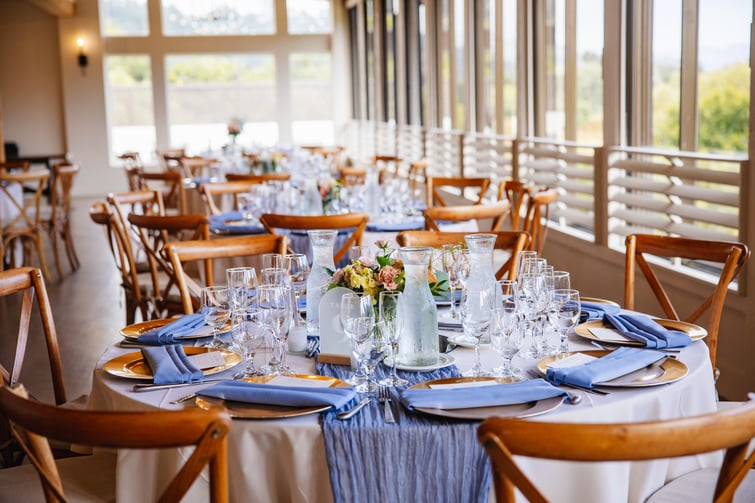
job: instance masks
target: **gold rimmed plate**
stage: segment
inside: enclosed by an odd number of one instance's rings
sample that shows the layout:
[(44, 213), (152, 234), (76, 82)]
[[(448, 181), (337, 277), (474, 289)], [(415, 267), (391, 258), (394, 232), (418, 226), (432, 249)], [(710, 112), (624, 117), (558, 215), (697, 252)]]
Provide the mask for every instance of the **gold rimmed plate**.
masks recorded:
[[(152, 373), (145, 361), (141, 352), (134, 352), (115, 357), (104, 364), (103, 369), (108, 373), (115, 376), (132, 379), (152, 379)], [(225, 364), (221, 365), (202, 370), (205, 376), (213, 375), (231, 368), (241, 362), (241, 355), (229, 350), (198, 347), (185, 347), (184, 351), (187, 356), (191, 356), (204, 353), (211, 351), (217, 351), (222, 354)]]
[[(179, 318), (168, 318), (166, 319), (158, 319), (150, 320), (130, 325), (125, 327), (120, 330), (120, 334), (125, 338), (131, 340), (137, 340), (142, 335), (173, 322)], [(177, 339), (191, 339), (208, 337), (212, 336), (211, 327), (205, 326), (197, 329), (195, 333), (180, 337)], [(231, 325), (229, 321), (219, 332), (224, 333), (231, 329)]]
[[(612, 387), (627, 388), (656, 386), (671, 383), (680, 380), (688, 374), (688, 367), (682, 362), (674, 358), (665, 358), (652, 364), (609, 381), (594, 384), (600, 387)], [(579, 353), (599, 358), (612, 352), (609, 350), (592, 350), (564, 353), (544, 358), (538, 363), (537, 369), (544, 377), (551, 362)]]
[[(576, 326), (575, 333), (581, 337), (599, 342), (621, 345), (643, 347), (645, 346), (642, 342), (622, 339), (618, 336), (609, 338), (607, 337), (601, 337), (592, 332), (592, 329), (612, 329), (613, 327), (603, 320), (591, 320)], [(680, 331), (686, 333), (694, 341), (701, 339), (707, 336), (707, 331), (703, 328), (697, 325), (690, 323), (681, 321), (664, 319), (653, 319), (666, 329)]]
[[(277, 405), (252, 403), (233, 401), (212, 397), (200, 396), (195, 399), (195, 403), (199, 408), (207, 409), (220, 406), (225, 407), (233, 418), (244, 419), (278, 419), (294, 417), (318, 413), (333, 408), (329, 405), (302, 407), (283, 406)], [(330, 387), (349, 387), (349, 384), (335, 378), (324, 376), (305, 374), (296, 374), (290, 377), (309, 380), (326, 381), (331, 381)], [(266, 384), (276, 376), (262, 376), (258, 377), (246, 378), (243, 381), (261, 384)]]
[[(563, 402), (562, 395), (550, 398), (519, 404), (458, 409), (445, 409), (421, 407), (415, 407), (414, 410), (431, 415), (449, 418), (471, 420), (483, 420), (494, 416), (498, 417), (519, 418), (531, 417), (549, 412), (559, 407)], [(491, 377), (456, 377), (441, 379), (420, 383), (410, 387), (409, 389), (430, 389), (432, 385), (449, 384), (461, 384), (488, 381), (494, 381), (500, 384), (510, 383), (512, 379)]]

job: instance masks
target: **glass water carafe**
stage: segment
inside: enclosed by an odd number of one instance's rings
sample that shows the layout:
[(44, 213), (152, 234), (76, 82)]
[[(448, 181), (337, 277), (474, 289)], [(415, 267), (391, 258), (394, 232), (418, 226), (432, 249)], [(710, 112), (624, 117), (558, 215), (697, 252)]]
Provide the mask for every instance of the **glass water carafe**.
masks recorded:
[(405, 287), (398, 304), (399, 330), (398, 364), (408, 366), (429, 366), (437, 364), (439, 356), (439, 341), (437, 325), (437, 307), (428, 283), (428, 269), (433, 251), (431, 247), (401, 247), (399, 251), (399, 257), (403, 261), (405, 269)]
[(310, 230), (308, 233), (313, 250), (311, 270), (307, 280), (306, 303), (307, 335), (319, 336), (319, 306), (323, 290), (332, 278), (326, 269), (335, 270), (334, 259), (334, 250), (337, 234), (337, 230)]

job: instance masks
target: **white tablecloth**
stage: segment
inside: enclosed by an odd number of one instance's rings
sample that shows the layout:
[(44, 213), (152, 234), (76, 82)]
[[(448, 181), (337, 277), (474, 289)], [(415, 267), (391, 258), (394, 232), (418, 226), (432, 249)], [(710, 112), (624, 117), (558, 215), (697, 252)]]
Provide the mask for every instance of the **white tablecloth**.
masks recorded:
[[(230, 495), (232, 501), (332, 502), (322, 434), (316, 415), (280, 420), (235, 420), (229, 438)], [(584, 398), (579, 405), (564, 405), (550, 413), (532, 419), (545, 421), (604, 422), (668, 419), (711, 412), (716, 409), (715, 389), (707, 347), (699, 340), (683, 350), (678, 356), (689, 368), (689, 374), (680, 381), (662, 386), (637, 389), (617, 389), (606, 397), (578, 392)], [(686, 472), (720, 463), (720, 455), (714, 454), (688, 458), (637, 463), (616, 463), (584, 464), (520, 459), (522, 467), (551, 500), (562, 502), (633, 502), (642, 500), (667, 481)], [(119, 502), (137, 502), (153, 500), (186, 454), (175, 450), (158, 451), (120, 451), (117, 472)], [(113, 346), (104, 353), (95, 370), (89, 405), (90, 409), (147, 410), (157, 407), (175, 410), (183, 406), (168, 403), (190, 392), (187, 388), (141, 393), (131, 392), (134, 381), (113, 377), (102, 370), (103, 363), (118, 355), (139, 350)], [(452, 353), (461, 372), (472, 366), (473, 350), (458, 347)], [(289, 355), (289, 362), (296, 372), (310, 373), (314, 372), (314, 362), (301, 356)], [(207, 501), (207, 483), (206, 479), (193, 487), (186, 501)], [(499, 364), (498, 356), (490, 349), (482, 351), (483, 364), (489, 369)], [(432, 469), (407, 459), (406, 469), (418, 467), (418, 477), (422, 477), (422, 470)], [(573, 349), (595, 349), (584, 341), (573, 339)], [(534, 366), (535, 361), (515, 359), (515, 364), (525, 368)], [(258, 363), (264, 363), (265, 355), (258, 355)]]
[[(20, 214), (18, 207), (9, 199), (8, 194), (14, 199), (23, 205), (23, 186), (19, 183), (11, 183), (6, 187), (7, 193), (0, 189), (0, 228), (7, 225)], [(22, 244), (20, 240), (15, 240), (14, 249), (16, 263), (10, 265), (22, 266), (23, 254)], [(10, 250), (6, 250), (6, 253), (10, 254)], [(4, 257), (0, 257), (0, 260), (4, 260)], [(22, 221), (21, 224), (26, 223)]]

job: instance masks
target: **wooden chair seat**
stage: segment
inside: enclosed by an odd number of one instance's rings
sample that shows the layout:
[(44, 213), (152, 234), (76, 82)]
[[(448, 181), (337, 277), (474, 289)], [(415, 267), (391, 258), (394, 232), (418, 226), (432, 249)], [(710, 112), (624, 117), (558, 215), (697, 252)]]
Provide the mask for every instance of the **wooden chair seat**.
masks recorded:
[[(131, 449), (159, 449), (192, 446), (194, 451), (178, 457), (175, 475), (156, 500), (162, 502), (180, 501), (200, 476), (205, 467), (209, 467), (209, 480), (210, 502), (224, 502), (228, 500), (227, 443), (226, 439), (232, 420), (224, 408), (142, 412), (106, 412), (68, 409), (40, 403), (25, 396), (23, 387), (11, 388), (4, 386), (0, 390), (0, 411), (11, 421), (15, 438), (24, 445), (38, 473), (45, 496), (51, 501), (65, 501), (66, 484), (62, 480), (58, 465), (67, 465), (66, 459), (55, 462), (51, 455), (48, 439), (69, 442), (85, 446)], [(92, 472), (77, 473), (79, 483), (100, 484), (102, 480), (92, 480)]]
[[(755, 435), (755, 401), (751, 400), (742, 406), (714, 413), (692, 417), (662, 421), (604, 424), (562, 423), (496, 418), (487, 419), (478, 427), (478, 438), (487, 451), (491, 461), (496, 498), (499, 503), (515, 502), (515, 487), (531, 502), (547, 502), (545, 497), (519, 467), (514, 456), (581, 462), (652, 460), (686, 456), (722, 450), (727, 451), (714, 488), (708, 488), (716, 502), (729, 501), (744, 478), (753, 479), (751, 467), (755, 461), (755, 454), (748, 452), (748, 445)], [(684, 497), (681, 501), (710, 501), (696, 491)]]
[[(708, 310), (707, 322), (703, 325), (709, 333), (704, 340), (709, 348), (711, 363), (717, 377), (716, 359), (720, 321), (729, 287), (749, 258), (751, 249), (743, 243), (692, 239), (679, 237), (642, 234), (633, 234), (626, 237), (624, 292), (624, 307), (628, 309), (636, 309), (638, 289), (636, 278), (637, 268), (641, 271), (647, 282), (653, 295), (658, 302), (666, 318), (694, 323)], [(649, 257), (677, 260), (682, 259), (703, 261), (722, 265), (717, 282), (708, 296), (693, 312), (686, 316), (681, 316), (671, 301), (657, 272), (661, 269), (660, 263), (652, 261)]]
[[(495, 273), (497, 279), (516, 279), (517, 267), (516, 260), (520, 251), (524, 250), (529, 242), (529, 235), (522, 231), (498, 231), (490, 233), (496, 235), (495, 250), (506, 252), (506, 259)], [(440, 249), (445, 244), (458, 244), (463, 245), (465, 236), (471, 234), (467, 232), (446, 232), (438, 231), (419, 230), (415, 231), (403, 231), (397, 234), (396, 241), (401, 246), (427, 246)]]
[[(365, 213), (353, 213), (334, 215), (312, 216), (304, 216), (273, 214), (269, 213), (261, 216), (260, 221), (269, 232), (275, 234), (283, 230), (295, 231), (300, 230), (333, 229), (348, 233), (347, 238), (338, 249), (334, 251), (334, 263), (338, 263), (347, 255), (350, 248), (362, 244), (362, 238), (369, 216)], [(295, 253), (292, 249), (289, 253)]]
[[(442, 230), (440, 226), (445, 222), (460, 222), (476, 220), (480, 231), (490, 231), (495, 232), (499, 230), (510, 208), (508, 201), (500, 201), (490, 204), (486, 204), (458, 206), (436, 206), (426, 208), (423, 213), (425, 218), (425, 230), (433, 230), (438, 231)], [(485, 225), (481, 220), (490, 220), (489, 225)]]

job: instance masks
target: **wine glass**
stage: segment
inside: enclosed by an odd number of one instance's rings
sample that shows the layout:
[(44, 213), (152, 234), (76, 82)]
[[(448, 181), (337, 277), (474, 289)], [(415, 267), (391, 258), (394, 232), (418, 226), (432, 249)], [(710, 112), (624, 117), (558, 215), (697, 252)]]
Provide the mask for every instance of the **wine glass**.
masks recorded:
[(543, 326), (540, 323), (541, 315), (546, 314), (548, 302), (548, 294), (544, 275), (537, 273), (525, 273), (518, 277), (517, 304), (525, 319), (525, 326), (527, 334), (531, 339), (531, 344), (524, 355), (530, 358), (543, 358), (546, 354)]
[(256, 270), (252, 267), (235, 267), (226, 269), (227, 286), (230, 292), (232, 302), (234, 311), (240, 314), (248, 310), (254, 305), (258, 284)]
[(560, 345), (558, 349), (559, 353), (565, 353), (569, 351), (567, 333), (575, 327), (579, 319), (581, 309), (579, 291), (572, 289), (555, 289), (552, 295), (553, 299), (550, 307), (548, 313), (549, 318), (552, 324), (557, 327), (560, 338)]
[(471, 271), (470, 250), (462, 247), (457, 254), (455, 262), (458, 280), (462, 287), (465, 287)]
[(379, 295), (379, 327), (383, 337), (390, 347), (392, 358), (392, 362), (390, 375), (386, 378), (380, 381), (380, 384), (394, 387), (406, 385), (408, 381), (397, 376), (396, 371), (396, 367), (398, 355), (398, 347), (400, 331), (399, 308), (399, 300), (401, 296), (401, 292), (391, 291), (382, 291)]
[(283, 268), (283, 256), (278, 253), (266, 253), (262, 255), (263, 269), (273, 268), (277, 268), (279, 269)]
[(368, 259), (372, 257), (371, 249), (370, 246), (356, 245), (349, 248), (349, 261), (358, 260), (364, 257)]
[(306, 324), (306, 321), (301, 318), (299, 307), (299, 300), (306, 290), (306, 284), (311, 270), (307, 256), (303, 254), (287, 254), (285, 257), (285, 264), (290, 283), (292, 286), (295, 297), (295, 313), (294, 322), (298, 325), (302, 323)]
[(524, 341), (524, 333), (521, 329), (520, 322), (520, 312), (517, 307), (516, 301), (517, 291), (517, 282), (510, 280), (499, 280), (497, 293), (499, 297), (495, 304), (494, 323), (490, 333), (491, 344), (502, 359), (502, 365), (493, 371), (495, 376), (518, 381), (522, 379), (521, 369), (512, 368), (512, 359), (519, 351)]
[(379, 363), (387, 354), (389, 347), (386, 341), (382, 336), (382, 330), (376, 330), (374, 328), (369, 331), (365, 341), (357, 346), (358, 355), (361, 359), (366, 377), (366, 381), (362, 387), (357, 387), (357, 390), (369, 393), (375, 393), (378, 389), (379, 385), (375, 378), (375, 369)]
[(347, 382), (355, 385), (357, 391), (363, 392), (370, 391), (368, 377), (363, 364), (364, 345), (368, 339), (373, 330), (375, 322), (374, 310), (371, 295), (362, 293), (345, 293), (341, 299), (341, 322), (345, 332), (352, 342), (352, 350), (357, 360), (357, 371)]
[(270, 285), (264, 284), (259, 286), (258, 297), (257, 301), (259, 310), (265, 322), (273, 330), (273, 342), (272, 355), (268, 364), (263, 370), (268, 375), (286, 373), (285, 358), (285, 353), (284, 349), (290, 323), (291, 309), (291, 295), (289, 287), (280, 285)]
[(446, 244), (442, 246), (442, 258), (441, 260), (442, 270), (448, 274), (448, 284), (451, 304), (450, 305), (449, 318), (456, 319), (459, 317), (456, 305), (456, 289), (459, 283), (459, 278), (457, 266), (457, 256), (461, 251), (461, 246), (456, 244)]
[(472, 368), (463, 374), (464, 376), (477, 377), (490, 375), (483, 369), (480, 360), (480, 346), (481, 338), (487, 333), (491, 323), (494, 304), (495, 293), (493, 289), (475, 290), (464, 288), (461, 297), (460, 306), (462, 323), (465, 333), (473, 338), (475, 342), (475, 362)]
[(227, 287), (223, 286), (211, 286), (203, 287), (201, 291), (201, 309), (205, 322), (212, 327), (212, 340), (205, 345), (205, 347), (214, 348), (224, 348), (228, 345), (219, 337), (219, 330), (230, 318), (232, 307), (230, 293)]
[(245, 312), (242, 320), (237, 330), (234, 330), (233, 335), (234, 340), (242, 352), (245, 362), (245, 367), (233, 376), (234, 379), (243, 379), (263, 375), (263, 373), (255, 367), (254, 360), (257, 350), (261, 345), (265, 338), (265, 332), (272, 333), (272, 328), (265, 324), (262, 314), (254, 308)]
[(523, 250), (518, 253), (516, 266), (517, 268), (517, 277), (525, 272), (524, 267), (524, 261), (531, 259), (536, 259), (538, 256), (537, 252), (532, 250)]
[(289, 285), (288, 274), (286, 269), (275, 267), (271, 267), (269, 268), (263, 268), (261, 272), (261, 284), (268, 285)]

